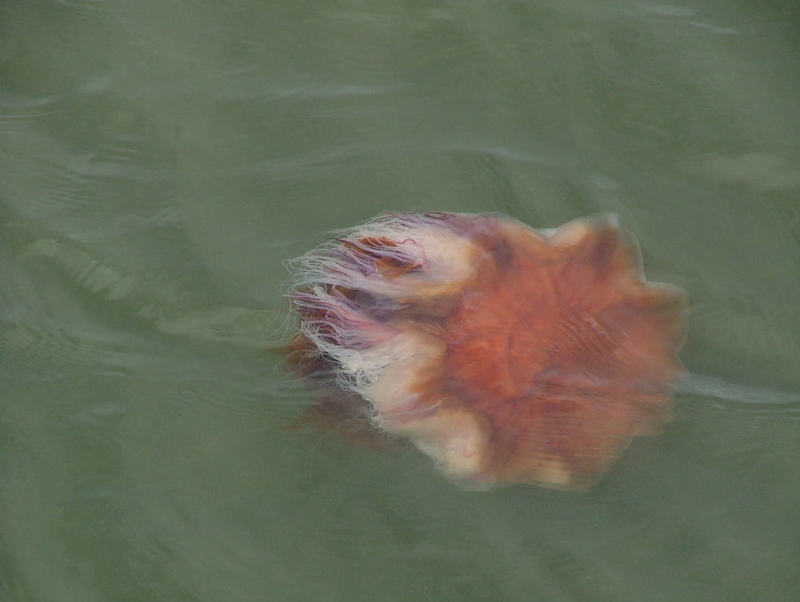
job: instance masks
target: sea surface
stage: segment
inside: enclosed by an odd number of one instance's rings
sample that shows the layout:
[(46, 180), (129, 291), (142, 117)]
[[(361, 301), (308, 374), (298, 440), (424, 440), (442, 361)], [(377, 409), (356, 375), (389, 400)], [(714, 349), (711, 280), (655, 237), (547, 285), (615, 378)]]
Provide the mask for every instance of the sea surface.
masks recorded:
[[(266, 2), (231, 0), (16, 0), (0, 3), (0, 600), (27, 602), (412, 600), (597, 601), (797, 601), (800, 596), (800, 11), (795, 1), (506, 0), (293, 0)], [(585, 495), (519, 486), (485, 492), (464, 491), (443, 477), (425, 456), (411, 448), (369, 449), (349, 444), (333, 433), (290, 428), (314, 394), (287, 371), (277, 350), (291, 334), (284, 262), (327, 239), (331, 232), (387, 211), (501, 212), (543, 229), (590, 214), (613, 213), (639, 238), (648, 279), (683, 286), (691, 298), (689, 336), (681, 356), (691, 376), (678, 390), (674, 418), (660, 437), (638, 438), (606, 477)]]

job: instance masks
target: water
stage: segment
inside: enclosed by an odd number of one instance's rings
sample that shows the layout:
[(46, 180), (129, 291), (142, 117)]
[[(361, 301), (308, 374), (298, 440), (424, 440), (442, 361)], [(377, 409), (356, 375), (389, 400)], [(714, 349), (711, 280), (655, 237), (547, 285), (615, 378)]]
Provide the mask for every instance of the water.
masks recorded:
[[(790, 400), (800, 391), (800, 103), (800, 17), (794, 2), (599, 3), (595, 2), (184, 2), (65, 0), (58, 2), (5, 2), (0, 7), (0, 387), (0, 599), (33, 601), (178, 600), (490, 600), (796, 600), (800, 594), (800, 478), (800, 408)], [(660, 438), (638, 439), (605, 479), (585, 496), (519, 486), (480, 494), (456, 489), (415, 450), (364, 450), (329, 434), (285, 429), (308, 402), (308, 392), (286, 374), (271, 349), (286, 338), (283, 261), (322, 241), (330, 229), (349, 226), (388, 210), (502, 211), (537, 227), (551, 227), (581, 215), (613, 211), (640, 238), (648, 277), (685, 287), (694, 310), (683, 361), (698, 378), (680, 390), (675, 419)]]

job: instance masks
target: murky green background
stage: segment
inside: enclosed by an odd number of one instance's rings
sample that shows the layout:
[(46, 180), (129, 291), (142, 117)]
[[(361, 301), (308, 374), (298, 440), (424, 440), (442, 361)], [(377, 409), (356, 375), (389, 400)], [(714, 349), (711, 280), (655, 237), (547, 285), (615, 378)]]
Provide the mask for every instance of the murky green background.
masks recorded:
[[(800, 406), (773, 402), (772, 391), (800, 392), (800, 16), (796, 1), (599, 2), (595, 0), (505, 1), (299, 1), (13, 0), (0, 4), (0, 597), (16, 601), (489, 600), (799, 600), (800, 596)], [(502, 211), (537, 227), (550, 227), (584, 214), (613, 211), (640, 239), (649, 278), (683, 285), (692, 297), (691, 332), (682, 357), (692, 372), (713, 377), (710, 395), (680, 394), (675, 418), (662, 437), (637, 440), (612, 472), (585, 496), (524, 487), (475, 494), (453, 487), (415, 450), (375, 451), (349, 446), (332, 434), (285, 431), (310, 397), (269, 351), (288, 331), (282, 261), (322, 241), (329, 230), (355, 224), (383, 210)]]

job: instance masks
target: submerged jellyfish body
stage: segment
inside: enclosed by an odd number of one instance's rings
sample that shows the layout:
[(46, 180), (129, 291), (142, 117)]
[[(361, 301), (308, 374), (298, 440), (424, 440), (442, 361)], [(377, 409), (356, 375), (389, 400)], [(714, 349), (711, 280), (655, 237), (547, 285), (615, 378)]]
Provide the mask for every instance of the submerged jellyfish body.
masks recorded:
[(327, 397), (328, 406), (339, 404), (352, 416), (353, 400), (362, 403), (374, 428), (408, 440), (433, 459), (449, 477), (479, 487), (513, 483), (533, 483), (556, 488), (581, 489), (593, 484), (635, 436), (656, 433), (671, 413), (671, 384), (683, 370), (676, 355), (683, 341), (684, 294), (676, 287), (645, 282), (636, 241), (610, 217), (581, 219), (552, 230), (538, 231), (506, 216), (439, 213), (381, 215), (289, 263), (294, 279), (289, 297), (299, 320), (299, 331), (292, 344), (292, 361), (306, 374), (334, 384), (340, 394)]

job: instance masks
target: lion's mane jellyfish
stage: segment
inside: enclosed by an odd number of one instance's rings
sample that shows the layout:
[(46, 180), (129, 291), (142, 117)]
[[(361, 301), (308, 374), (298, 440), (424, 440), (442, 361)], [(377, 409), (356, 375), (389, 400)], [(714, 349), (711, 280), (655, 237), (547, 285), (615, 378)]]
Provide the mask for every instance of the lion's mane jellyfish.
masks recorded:
[(645, 282), (636, 241), (610, 217), (581, 219), (552, 230), (536, 230), (505, 216), (440, 213), (384, 214), (288, 263), (294, 277), (289, 299), (299, 319), (299, 332), (291, 344), (291, 361), (301, 372), (335, 388), (316, 411), (330, 421), (365, 415), (373, 427), (409, 441), (434, 460), (448, 476), (477, 487), (514, 483), (531, 483), (564, 489), (582, 489), (594, 483), (636, 435), (654, 434), (671, 415), (671, 384), (683, 370), (676, 356), (684, 337), (684, 295), (678, 288)]

